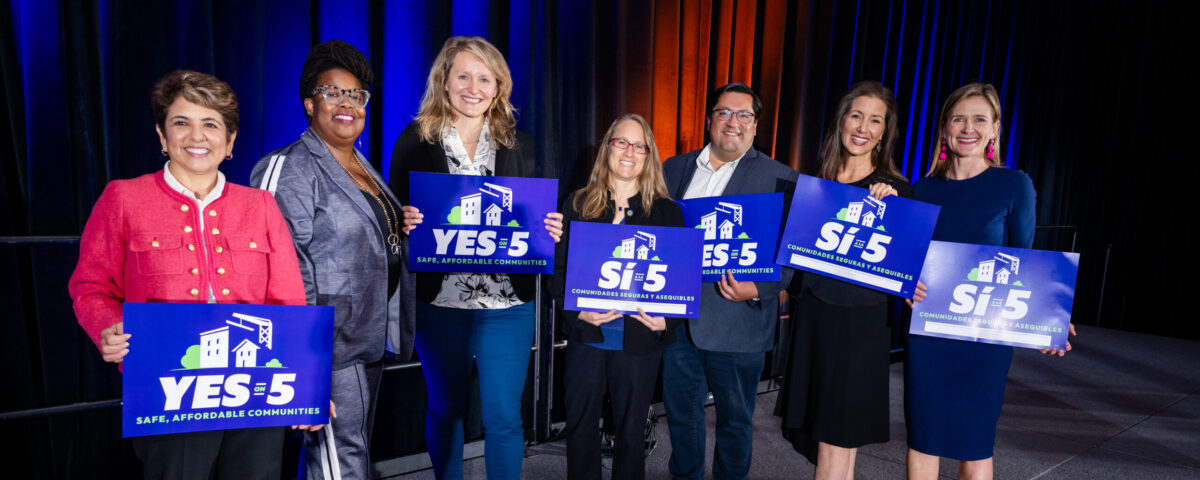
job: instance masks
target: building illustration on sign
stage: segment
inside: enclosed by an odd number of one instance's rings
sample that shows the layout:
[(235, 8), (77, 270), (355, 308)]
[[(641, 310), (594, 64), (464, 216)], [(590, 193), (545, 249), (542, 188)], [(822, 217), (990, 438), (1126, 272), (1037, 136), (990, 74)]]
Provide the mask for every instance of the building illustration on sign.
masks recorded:
[(655, 235), (641, 231), (637, 231), (633, 237), (623, 240), (620, 247), (620, 258), (639, 259), (643, 260), (650, 258), (650, 252), (656, 250), (656, 239)]
[[(269, 350), (272, 348), (272, 323), (269, 319), (233, 312), (234, 319), (226, 320), (226, 326), (200, 333), (200, 359), (199, 368), (229, 368), (230, 353), (234, 354), (234, 367), (257, 367), (257, 351), (264, 347)], [(229, 347), (231, 327), (242, 337), (250, 337), (244, 339), (231, 350)]]
[(719, 202), (714, 211), (702, 216), (700, 226), (704, 231), (704, 240), (726, 239), (730, 239), (734, 238), (734, 227), (741, 227), (743, 220), (743, 210), (742, 205), (724, 202)]
[(979, 262), (974, 280), (981, 282), (1005, 284), (1015, 281), (1015, 277), (1019, 272), (1019, 265), (1020, 261), (1018, 257), (1001, 253), (998, 253), (991, 259)]
[[(459, 224), (466, 225), (481, 225), (481, 216), (485, 226), (503, 226), (502, 212), (512, 213), (513, 199), (513, 192), (510, 188), (485, 182), (478, 192), (460, 198)], [(483, 208), (486, 200), (487, 208)]]
[(867, 196), (862, 201), (849, 203), (846, 209), (845, 215), (842, 220), (852, 223), (859, 224), (866, 227), (873, 227), (876, 221), (883, 219), (886, 208), (886, 203), (871, 196)]

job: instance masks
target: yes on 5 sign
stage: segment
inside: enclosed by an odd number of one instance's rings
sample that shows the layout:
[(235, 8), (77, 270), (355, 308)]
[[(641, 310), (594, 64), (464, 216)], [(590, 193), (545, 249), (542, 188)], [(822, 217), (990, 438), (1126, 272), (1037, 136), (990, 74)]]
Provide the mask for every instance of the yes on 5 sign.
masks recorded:
[(333, 307), (234, 304), (166, 303), (125, 303), (124, 308), (124, 332), (131, 334), (129, 353), (124, 360), (122, 425), (124, 437), (225, 429), (328, 423), (332, 358)]
[(549, 179), (441, 174), (418, 172), (410, 172), (410, 203), (424, 213), (423, 223), (409, 234), (409, 268), (415, 271), (498, 273), (553, 273), (555, 242), (547, 233), (544, 222), (546, 214), (556, 211), (557, 181)]

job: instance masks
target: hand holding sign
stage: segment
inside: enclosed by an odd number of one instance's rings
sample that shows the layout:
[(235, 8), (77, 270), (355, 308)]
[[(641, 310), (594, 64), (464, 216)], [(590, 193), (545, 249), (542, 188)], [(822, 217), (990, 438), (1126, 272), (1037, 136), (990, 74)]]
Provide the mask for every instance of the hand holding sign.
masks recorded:
[(876, 183), (869, 186), (869, 191), (871, 196), (881, 201), (884, 197), (898, 195), (897, 189), (885, 183)]
[[(1062, 357), (1068, 352), (1072, 350), (1072, 346), (1069, 340), (1065, 342), (1065, 347), (1061, 350), (1057, 348), (1039, 349), (1039, 353), (1055, 356)], [(1077, 333), (1073, 323), (1069, 323), (1069, 336), (1076, 336)]]
[[(307, 430), (305, 431), (315, 432), (321, 429), (325, 424), (310, 425), (306, 424), (300, 425), (295, 425), (291, 426), (292, 429)], [(330, 399), (330, 405), (329, 414), (330, 418), (337, 418), (336, 411), (336, 407), (333, 401)]]
[(636, 319), (653, 332), (660, 332), (666, 330), (666, 321), (664, 316), (650, 316), (642, 309), (638, 307), (638, 314), (633, 316)]
[(906, 298), (905, 301), (909, 308), (914, 308), (914, 302), (922, 302), (925, 298), (927, 294), (927, 286), (922, 281), (918, 280), (916, 284), (912, 298)]
[(623, 316), (623, 314), (617, 313), (615, 308), (605, 313), (585, 311), (580, 313), (578, 317), (581, 320), (592, 325), (599, 326), (612, 321)]
[(129, 352), (129, 340), (132, 336), (123, 332), (123, 322), (119, 322), (101, 331), (101, 351), (103, 360), (112, 363), (121, 363), (123, 359)]
[(418, 225), (422, 223), (423, 215), (415, 206), (407, 205), (401, 208), (404, 214), (402, 231), (406, 234), (410, 233)]
[(748, 281), (740, 282), (734, 279), (732, 272), (727, 270), (721, 278), (721, 281), (717, 283), (720, 294), (726, 299), (735, 302), (740, 302), (759, 297), (759, 293), (756, 284), (752, 281)]
[(560, 242), (563, 231), (563, 214), (558, 212), (547, 213), (545, 221), (547, 231), (557, 244)]

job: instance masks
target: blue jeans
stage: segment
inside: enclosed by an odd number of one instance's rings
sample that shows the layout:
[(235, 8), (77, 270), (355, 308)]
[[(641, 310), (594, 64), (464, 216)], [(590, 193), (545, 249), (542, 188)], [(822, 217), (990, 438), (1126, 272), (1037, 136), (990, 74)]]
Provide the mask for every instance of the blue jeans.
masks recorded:
[(462, 422), (467, 403), (472, 361), (478, 369), (482, 421), (485, 433), (485, 463), (488, 479), (519, 479), (524, 455), (524, 433), (521, 412), (521, 404), (535, 327), (533, 302), (498, 310), (475, 310), (444, 308), (418, 301), (415, 345), (421, 361), (428, 392), (425, 426), (426, 443), (436, 477), (440, 479), (461, 479), (464, 436)]
[(714, 480), (745, 479), (750, 469), (753, 439), (753, 417), (759, 380), (764, 364), (765, 352), (719, 352), (699, 349), (691, 342), (685, 323), (677, 327), (677, 340), (666, 348), (663, 358), (663, 392), (672, 449), (669, 465), (670, 474), (677, 479), (703, 479), (705, 470), (706, 430), (704, 405), (709, 389), (713, 393), (716, 412), (716, 442), (712, 471)]

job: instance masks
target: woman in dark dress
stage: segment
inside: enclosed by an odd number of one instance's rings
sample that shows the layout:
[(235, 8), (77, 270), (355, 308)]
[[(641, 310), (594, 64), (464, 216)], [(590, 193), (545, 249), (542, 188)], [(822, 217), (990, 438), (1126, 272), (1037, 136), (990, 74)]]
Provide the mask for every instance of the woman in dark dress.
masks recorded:
[[(916, 199), (941, 206), (933, 240), (986, 245), (1031, 248), (1034, 234), (1036, 193), (1029, 177), (1024, 172), (1004, 168), (1000, 153), (1001, 109), (998, 95), (990, 84), (972, 83), (953, 91), (938, 113), (937, 147), (927, 176), (915, 184)], [(937, 479), (940, 456), (960, 460), (958, 478), (992, 479), (994, 438), (1003, 399), (1006, 379), (1013, 352), (1012, 347), (913, 335), (908, 337), (905, 367), (905, 410), (909, 449), (907, 457), (908, 478)], [(919, 282), (913, 300), (924, 299), (925, 285)], [(1048, 349), (1043, 352), (1060, 356), (1072, 347), (1067, 343), (1065, 350)]]
[[(790, 360), (780, 403), (783, 436), (816, 467), (814, 476), (819, 479), (853, 479), (855, 458), (858, 446), (889, 441), (889, 379), (890, 331), (887, 322), (889, 295), (818, 274), (806, 273), (794, 277), (791, 288), (793, 328), (790, 349)], [(880, 199), (892, 194), (912, 198), (912, 188), (891, 162), (897, 133), (897, 106), (890, 90), (874, 80), (856, 83), (839, 101), (837, 115), (827, 130), (821, 149), (821, 178), (868, 189), (873, 197)]]
[[(567, 479), (600, 479), (602, 474), (599, 423), (605, 391), (611, 396), (615, 435), (612, 478), (635, 480), (644, 478), (645, 460), (643, 436), (646, 415), (654, 392), (663, 350), (674, 341), (674, 330), (683, 319), (645, 314), (625, 315), (611, 311), (603, 313), (560, 311), (568, 341), (564, 375), (567, 451)], [(621, 224), (685, 227), (680, 207), (670, 199), (662, 175), (658, 153), (649, 124), (639, 115), (627, 113), (613, 122), (603, 140), (587, 185), (571, 195), (564, 205), (565, 221), (564, 239), (568, 238), (571, 221), (588, 221)], [(555, 293), (559, 306), (563, 304), (568, 241), (558, 244), (556, 264)]]

